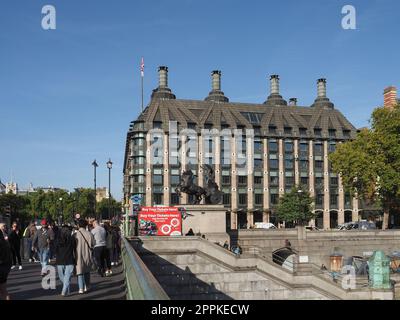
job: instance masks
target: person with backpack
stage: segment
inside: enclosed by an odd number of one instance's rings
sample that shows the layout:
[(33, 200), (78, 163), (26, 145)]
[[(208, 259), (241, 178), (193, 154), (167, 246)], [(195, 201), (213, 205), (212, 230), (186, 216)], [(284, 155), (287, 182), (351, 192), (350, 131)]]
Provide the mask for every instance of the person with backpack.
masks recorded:
[(9, 243), (4, 237), (4, 235), (1, 229), (1, 223), (0, 226), (0, 300), (10, 300), (10, 297), (7, 291), (7, 281), (9, 273), (10, 272), (12, 263), (11, 250)]
[(11, 248), (12, 256), (13, 263), (11, 269), (15, 268), (18, 261), (19, 269), (20, 270), (22, 270), (21, 253), (20, 255), (21, 243), (20, 232), (19, 230), (16, 222), (13, 222), (12, 226), (12, 230), (9, 236), (8, 240)]
[(90, 232), (86, 230), (87, 225), (87, 221), (81, 218), (78, 222), (78, 229), (75, 234), (76, 246), (76, 273), (78, 277), (79, 295), (90, 290), (90, 274), (92, 266), (92, 262), (94, 242), (94, 237)]
[(39, 256), (42, 268), (41, 273), (42, 276), (44, 276), (48, 273), (47, 267), (49, 260), (50, 242), (54, 240), (54, 235), (51, 229), (48, 228), (47, 220), (43, 219), (41, 222), (42, 228), (37, 231), (34, 237), (32, 245), (32, 251), (39, 251)]
[(54, 245), (55, 249), (56, 262), (58, 273), (60, 280), (63, 284), (61, 295), (64, 296), (68, 296), (70, 293), (70, 282), (76, 261), (75, 257), (75, 253), (76, 245), (75, 238), (72, 234), (72, 228), (66, 225), (64, 225), (58, 232), (58, 236), (56, 237)]

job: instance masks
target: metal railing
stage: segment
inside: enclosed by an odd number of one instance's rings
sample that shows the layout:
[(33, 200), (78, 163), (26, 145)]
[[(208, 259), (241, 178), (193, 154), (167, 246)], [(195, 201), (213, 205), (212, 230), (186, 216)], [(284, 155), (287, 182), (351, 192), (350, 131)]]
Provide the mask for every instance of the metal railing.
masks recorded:
[(135, 251), (129, 242), (125, 237), (122, 237), (122, 255), (125, 277), (125, 281), (127, 292), (127, 300), (170, 300), (164, 290)]

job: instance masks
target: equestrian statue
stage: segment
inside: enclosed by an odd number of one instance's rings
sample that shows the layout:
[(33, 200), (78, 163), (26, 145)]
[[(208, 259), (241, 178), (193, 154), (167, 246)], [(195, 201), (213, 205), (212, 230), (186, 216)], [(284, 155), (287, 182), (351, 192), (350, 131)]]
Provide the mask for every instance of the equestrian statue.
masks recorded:
[(190, 169), (183, 172), (180, 178), (180, 182), (175, 189), (175, 191), (179, 197), (184, 193), (195, 196), (192, 204), (199, 204), (204, 197), (205, 201), (205, 204), (217, 204), (221, 203), (222, 199), (222, 192), (220, 191), (218, 186), (215, 182), (215, 174), (213, 168), (209, 165), (203, 165), (201, 167), (204, 171), (205, 188), (199, 186), (194, 183), (194, 178), (196, 177)]

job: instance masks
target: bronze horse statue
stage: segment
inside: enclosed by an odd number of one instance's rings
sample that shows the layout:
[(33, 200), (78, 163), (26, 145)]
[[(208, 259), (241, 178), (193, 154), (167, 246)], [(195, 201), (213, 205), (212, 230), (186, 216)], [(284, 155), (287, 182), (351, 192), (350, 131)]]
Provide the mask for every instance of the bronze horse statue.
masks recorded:
[(190, 169), (183, 172), (180, 178), (180, 182), (175, 189), (175, 191), (179, 197), (184, 193), (196, 196), (192, 204), (199, 204), (204, 196), (205, 204), (217, 204), (221, 202), (222, 198), (222, 193), (215, 182), (215, 176), (214, 171), (212, 167), (208, 165), (203, 165), (202, 168), (204, 170), (206, 187), (204, 188), (199, 186), (194, 183), (194, 179), (195, 175), (193, 173)]

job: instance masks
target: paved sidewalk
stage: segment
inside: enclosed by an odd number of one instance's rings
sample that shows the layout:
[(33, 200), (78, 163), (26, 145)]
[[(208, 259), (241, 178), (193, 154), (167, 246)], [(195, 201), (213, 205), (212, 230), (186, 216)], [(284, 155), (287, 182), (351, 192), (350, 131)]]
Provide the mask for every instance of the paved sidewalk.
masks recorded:
[(14, 269), (10, 271), (9, 277), (7, 283), (7, 287), (12, 300), (125, 300), (125, 290), (123, 269), (122, 264), (112, 269), (114, 275), (107, 277), (101, 277), (96, 273), (92, 271), (91, 278), (91, 288), (90, 292), (83, 294), (78, 294), (77, 276), (73, 276), (71, 280), (71, 285), (70, 289), (71, 293), (69, 297), (62, 297), (61, 294), (62, 285), (57, 276), (57, 281), (56, 290), (46, 290), (42, 288), (42, 278), (40, 274), (41, 268), (39, 263), (32, 263), (26, 262), (23, 265), (23, 270)]

